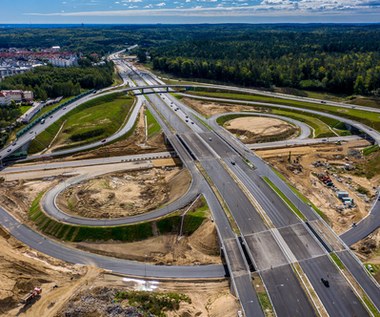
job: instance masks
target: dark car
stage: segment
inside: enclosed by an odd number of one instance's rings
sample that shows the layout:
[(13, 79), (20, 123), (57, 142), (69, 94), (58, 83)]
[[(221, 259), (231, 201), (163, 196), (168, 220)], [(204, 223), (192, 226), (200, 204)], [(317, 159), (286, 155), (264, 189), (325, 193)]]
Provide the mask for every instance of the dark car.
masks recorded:
[(330, 285), (329, 286), (329, 281), (323, 278), (321, 278), (321, 282), (325, 285), (324, 286), (328, 288)]
[(106, 142), (106, 139), (104, 139), (101, 141), (102, 143)]

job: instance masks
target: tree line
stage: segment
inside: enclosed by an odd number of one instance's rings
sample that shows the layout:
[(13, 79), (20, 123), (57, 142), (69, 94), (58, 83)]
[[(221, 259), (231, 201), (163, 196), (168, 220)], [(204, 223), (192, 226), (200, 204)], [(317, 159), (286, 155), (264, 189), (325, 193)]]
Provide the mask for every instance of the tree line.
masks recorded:
[(88, 54), (95, 52), (101, 55), (122, 49), (134, 44), (139, 44), (139, 58), (144, 59), (145, 51), (152, 57), (153, 68), (185, 78), (197, 78), (248, 86), (270, 87), (275, 86), (291, 87), (301, 89), (328, 91), (335, 93), (379, 95), (380, 75), (380, 24), (283, 24), (263, 25), (241, 24), (220, 24), (216, 25), (114, 25), (66, 27), (37, 27), (29, 28), (7, 27), (0, 29), (0, 48), (18, 47), (35, 48), (50, 47), (59, 43), (63, 49)]
[(0, 89), (13, 89), (30, 90), (34, 92), (35, 99), (41, 100), (45, 100), (48, 98), (54, 98), (60, 96), (66, 97), (80, 94), (83, 89), (97, 89), (109, 86), (113, 83), (113, 65), (110, 63), (105, 64), (107, 65), (94, 67), (78, 67), (58, 68), (50, 66), (44, 66), (35, 68), (31, 71), (13, 76), (7, 77), (4, 80), (0, 82)]
[(226, 82), (246, 86), (267, 87), (278, 86), (309, 90), (324, 91), (343, 94), (380, 95), (380, 32), (378, 28), (368, 26), (355, 32), (349, 27), (318, 29), (314, 28), (310, 30), (296, 27), (289, 29), (281, 30), (265, 29), (260, 32), (241, 31), (234, 36), (227, 32), (214, 35), (212, 40), (206, 34), (204, 38), (179, 40), (175, 45), (170, 44), (149, 48), (154, 69), (185, 78), (201, 78), (222, 82)]

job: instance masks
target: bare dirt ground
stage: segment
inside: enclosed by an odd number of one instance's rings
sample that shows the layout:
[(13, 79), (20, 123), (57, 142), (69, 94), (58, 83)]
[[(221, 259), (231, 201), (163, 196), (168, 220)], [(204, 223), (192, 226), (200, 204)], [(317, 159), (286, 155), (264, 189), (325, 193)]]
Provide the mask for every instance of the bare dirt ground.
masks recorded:
[(280, 139), (289, 138), (297, 134), (298, 129), (293, 126), (285, 121), (273, 118), (257, 117), (239, 117), (225, 122), (224, 127), (243, 141), (243, 142), (248, 143), (262, 142), (266, 140), (276, 139)]
[(66, 212), (73, 214), (91, 218), (114, 218), (139, 214), (147, 212), (157, 208), (165, 203), (169, 203), (179, 198), (187, 191), (191, 181), (191, 178), (187, 171), (176, 167), (167, 167), (165, 168), (155, 168), (133, 172), (112, 174), (100, 177), (69, 187), (67, 190), (60, 194), (57, 200), (58, 205)]
[(217, 102), (201, 101), (185, 97), (180, 100), (198, 112), (207, 117), (209, 117), (218, 114), (230, 112), (254, 111), (255, 110), (252, 106), (234, 105), (230, 105), (218, 103)]
[(52, 186), (57, 185), (58, 180), (64, 178), (46, 178), (42, 179), (27, 181), (22, 180), (8, 181), (4, 182), (0, 184), (0, 206), (3, 206), (10, 212), (19, 219), (23, 220), (27, 223), (29, 221), (27, 213), (33, 201), (39, 193), (45, 191)]
[[(262, 157), (278, 170), (302, 193), (327, 215), (333, 228), (338, 234), (344, 231), (351, 226), (353, 222), (357, 222), (367, 214), (371, 205), (371, 199), (374, 196), (376, 188), (379, 184), (379, 178), (375, 177), (370, 180), (364, 177), (354, 175), (355, 169), (352, 171), (347, 171), (344, 167), (346, 163), (353, 167), (364, 161), (359, 150), (369, 145), (367, 141), (362, 140), (345, 143), (341, 145), (331, 144), (324, 144), (320, 145), (288, 148), (256, 151), (256, 153)], [(343, 208), (342, 202), (338, 199), (336, 193), (330, 188), (325, 185), (318, 179), (317, 174), (324, 174), (330, 176), (335, 186), (340, 190), (347, 191), (350, 197), (354, 199), (356, 207), (352, 208)], [(368, 190), (368, 195), (359, 194), (358, 189), (359, 185)], [(317, 161), (321, 162), (320, 166), (311, 165)]]
[(126, 243), (122, 243), (115, 241), (111, 241), (107, 243), (101, 242), (97, 243), (91, 242), (84, 242), (73, 244), (78, 248), (93, 252), (125, 259), (133, 260), (160, 265), (188, 265), (211, 264), (220, 264), (221, 262), (215, 224), (209, 220), (206, 220), (192, 235), (178, 239), (178, 235), (171, 234), (157, 236), (141, 241)]
[[(70, 265), (44, 255), (30, 249), (12, 237), (0, 228), (0, 246), (1, 250), (0, 261), (0, 316), (48, 316), (50, 312), (56, 311), (65, 301), (79, 285), (87, 280), (91, 274), (85, 267), (75, 265)], [(42, 287), (42, 292), (41, 297), (32, 304), (26, 306), (19, 304), (20, 300), (27, 294), (35, 288), (33, 287)]]
[(117, 291), (139, 291), (149, 289), (150, 292), (171, 293), (176, 293), (183, 294), (189, 297), (192, 303), (181, 302), (178, 309), (173, 311), (165, 311), (166, 317), (191, 317), (195, 316), (200, 317), (235, 317), (239, 307), (237, 300), (229, 293), (229, 286), (227, 281), (214, 281), (202, 282), (196, 281), (184, 282), (178, 281), (166, 282), (135, 280), (104, 274), (95, 281), (90, 289), (86, 289), (78, 293), (70, 299), (69, 303), (55, 316), (60, 317), (74, 316), (81, 317), (88, 316), (95, 317), (118, 316), (139, 316), (138, 308), (128, 305), (128, 301), (117, 303), (112, 302)]
[(375, 279), (380, 283), (380, 229), (378, 229), (366, 238), (360, 241), (351, 247), (359, 258), (365, 263), (369, 263), (373, 266), (375, 270), (374, 275)]

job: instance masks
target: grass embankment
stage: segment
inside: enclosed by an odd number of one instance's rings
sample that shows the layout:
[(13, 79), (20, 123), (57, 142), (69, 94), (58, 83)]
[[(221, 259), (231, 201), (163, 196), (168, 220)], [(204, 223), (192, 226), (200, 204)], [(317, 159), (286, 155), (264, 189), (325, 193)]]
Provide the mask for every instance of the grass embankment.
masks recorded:
[[(74, 242), (102, 240), (102, 241), (115, 240), (129, 242), (143, 240), (154, 236), (153, 228), (155, 225), (158, 230), (159, 234), (174, 233), (178, 233), (181, 221), (181, 214), (177, 212), (165, 217), (152, 221), (127, 225), (108, 227), (77, 226), (75, 225), (64, 224), (53, 219), (48, 216), (41, 210), (40, 201), (44, 193), (40, 193), (35, 199), (32, 204), (29, 211), (29, 217), (35, 224), (39, 230), (45, 234), (52, 236), (61, 240)], [(183, 234), (190, 235), (200, 226), (207, 217), (208, 206), (204, 210), (204, 204), (193, 212), (187, 212), (183, 225)]]
[(251, 101), (284, 105), (313, 110), (321, 111), (361, 122), (379, 131), (380, 131), (380, 118), (377, 113), (350, 108), (337, 107), (324, 104), (285, 99), (273, 97), (250, 94), (247, 94), (232, 92), (200, 91), (196, 90), (196, 91), (187, 92), (194, 95), (218, 98), (235, 99), (245, 101)]
[(161, 131), (161, 128), (159, 124), (153, 115), (149, 110), (150, 109), (146, 109), (145, 112), (147, 123), (147, 133), (148, 137), (151, 137), (157, 134)]
[(39, 152), (48, 147), (56, 136), (55, 143), (62, 144), (64, 148), (68, 148), (93, 142), (114, 134), (124, 122), (130, 110), (133, 103), (133, 98), (124, 95), (120, 93), (115, 93), (94, 99), (83, 104), (72, 110), (58, 120), (35, 138), (30, 145), (29, 152), (31, 154)]
[(298, 208), (288, 199), (286, 195), (284, 195), (276, 185), (267, 177), (263, 177), (264, 181), (272, 188), (283, 201), (287, 204), (288, 208), (302, 220), (304, 221), (308, 220), (306, 218)]
[(19, 108), (21, 112), (22, 115), (26, 113), (31, 107), (32, 106), (27, 105), (29, 106), (20, 106)]
[(283, 175), (276, 170), (277, 169), (272, 168), (272, 169), (289, 187), (304, 203), (308, 205), (323, 219), (328, 223), (329, 223), (329, 220), (327, 216), (317, 207), (307, 198), (301, 193), (291, 184), (289, 182)]
[(354, 169), (354, 174), (360, 176), (364, 176), (369, 179), (370, 179), (380, 174), (380, 151), (378, 147), (374, 146), (373, 147), (367, 148), (367, 149), (364, 153), (364, 162), (357, 164), (355, 170)]

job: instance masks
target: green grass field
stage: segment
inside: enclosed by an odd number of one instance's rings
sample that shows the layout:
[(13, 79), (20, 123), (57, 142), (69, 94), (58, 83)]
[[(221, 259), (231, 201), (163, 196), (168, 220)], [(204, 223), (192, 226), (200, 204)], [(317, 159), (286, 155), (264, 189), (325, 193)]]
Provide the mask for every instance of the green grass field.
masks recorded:
[(124, 122), (133, 104), (134, 99), (119, 93), (109, 94), (87, 102), (79, 106), (68, 113), (36, 137), (36, 138), (31, 144), (29, 150), (30, 155), (41, 151), (49, 145), (56, 136), (54, 144), (58, 144), (68, 148), (93, 142), (107, 137), (115, 133), (121, 126)]
[(283, 199), (286, 204), (287, 204), (288, 208), (302, 220), (304, 221), (308, 220), (306, 218), (298, 208), (289, 200), (287, 196), (283, 194), (277, 186), (267, 177), (263, 177), (263, 180), (271, 187), (273, 191), (275, 191), (278, 196)]
[(22, 114), (26, 113), (31, 107), (32, 106), (20, 106), (20, 110)]
[[(44, 233), (65, 241), (70, 241), (74, 242), (102, 240), (102, 241), (113, 240), (124, 241), (129, 242), (143, 240), (148, 238), (154, 236), (153, 229), (154, 225), (158, 230), (159, 234), (174, 233), (179, 233), (181, 218), (180, 212), (175, 212), (165, 217), (152, 221), (127, 225), (107, 227), (98, 227), (80, 226), (64, 224), (53, 219), (48, 216), (41, 210), (40, 203), (42, 197), (44, 193), (42, 192), (33, 201), (29, 211), (29, 217), (36, 225), (39, 230)], [(183, 233), (190, 236), (203, 222), (208, 216), (208, 207), (204, 209), (204, 205), (193, 212), (187, 213), (184, 220)]]
[(148, 137), (151, 137), (155, 135), (161, 131), (161, 128), (157, 121), (153, 115), (149, 110), (150, 109), (146, 109), (145, 114), (146, 114), (147, 122)]
[(282, 99), (273, 97), (256, 95), (251, 95), (236, 93), (226, 92), (204, 91), (200, 91), (199, 90), (187, 92), (194, 95), (205, 96), (217, 98), (223, 98), (240, 100), (245, 101), (254, 101), (259, 102), (286, 105), (301, 108), (323, 111), (327, 113), (338, 115), (346, 118), (355, 120), (363, 123), (379, 131), (380, 131), (380, 118), (379, 114), (372, 112), (355, 109), (351, 109), (331, 106), (324, 104), (313, 103), (293, 100)]

